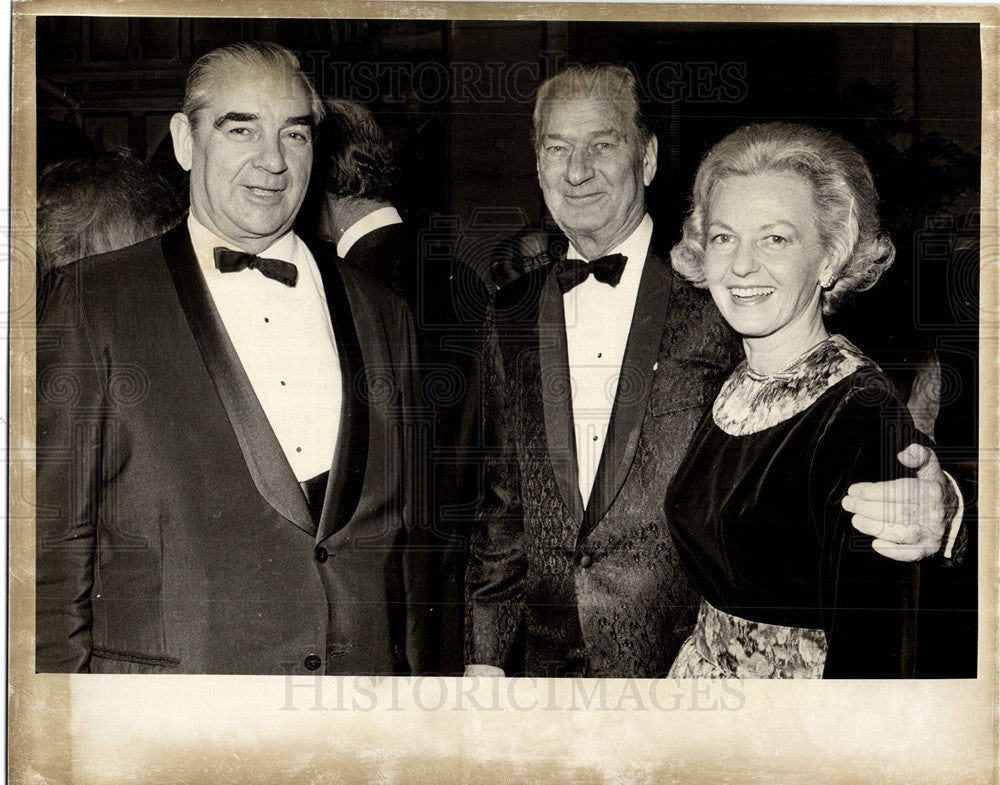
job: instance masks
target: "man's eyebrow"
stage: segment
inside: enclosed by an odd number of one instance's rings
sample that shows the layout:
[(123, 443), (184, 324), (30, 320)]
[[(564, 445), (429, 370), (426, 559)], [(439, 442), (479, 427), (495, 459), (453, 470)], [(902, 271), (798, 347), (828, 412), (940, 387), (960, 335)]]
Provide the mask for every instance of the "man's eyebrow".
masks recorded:
[(290, 117), (285, 120), (285, 126), (304, 125), (312, 127), (313, 125), (313, 119), (311, 115), (304, 115), (302, 116)]
[[(617, 128), (611, 127), (612, 128), (602, 129), (587, 134), (587, 138), (594, 138), (604, 136), (612, 136), (621, 139), (627, 138), (625, 134)], [(549, 139), (565, 140), (567, 138), (560, 134), (549, 132), (542, 133), (542, 138)]]
[(258, 115), (251, 113), (228, 112), (213, 122), (213, 128), (219, 128), (227, 122), (248, 122), (260, 119)]

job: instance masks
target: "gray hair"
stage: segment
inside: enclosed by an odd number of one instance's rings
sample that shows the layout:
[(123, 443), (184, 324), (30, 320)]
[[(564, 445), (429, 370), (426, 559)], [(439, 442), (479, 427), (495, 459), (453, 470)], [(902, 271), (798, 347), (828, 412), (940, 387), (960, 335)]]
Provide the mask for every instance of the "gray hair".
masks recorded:
[(745, 125), (722, 139), (705, 154), (699, 166), (691, 196), (691, 209), (683, 225), (682, 238), (671, 251), (672, 265), (677, 272), (697, 286), (705, 287), (704, 259), (709, 199), (713, 188), (721, 179), (731, 176), (746, 176), (777, 172), (793, 172), (805, 178), (811, 186), (817, 213), (817, 227), (822, 245), (833, 262), (834, 284), (823, 288), (821, 300), (824, 313), (831, 314), (846, 294), (871, 288), (895, 258), (895, 248), (887, 233), (881, 228), (878, 210), (878, 198), (871, 172), (863, 156), (853, 145), (830, 131), (798, 124), (775, 122)]
[(37, 255), (40, 272), (44, 273), (78, 259), (123, 248), (163, 232), (177, 223), (181, 213), (181, 207), (172, 189), (160, 175), (129, 151), (122, 149), (97, 155), (65, 160), (49, 165), (39, 177), (37, 209)]
[(324, 107), (312, 83), (302, 71), (298, 60), (292, 52), (280, 45), (268, 42), (239, 42), (210, 51), (195, 62), (188, 73), (182, 110), (189, 119), (193, 131), (196, 126), (196, 113), (207, 105), (212, 90), (225, 76), (230, 67), (246, 68), (251, 67), (264, 67), (286, 72), (301, 83), (306, 90), (310, 101), (310, 113), (315, 126), (324, 116)]
[(544, 120), (552, 103), (560, 101), (591, 98), (607, 102), (624, 128), (631, 129), (630, 141), (641, 151), (645, 149), (651, 135), (643, 120), (639, 106), (637, 83), (634, 74), (623, 66), (608, 64), (574, 65), (544, 82), (538, 90), (533, 115), (533, 131), (536, 151), (540, 148)]

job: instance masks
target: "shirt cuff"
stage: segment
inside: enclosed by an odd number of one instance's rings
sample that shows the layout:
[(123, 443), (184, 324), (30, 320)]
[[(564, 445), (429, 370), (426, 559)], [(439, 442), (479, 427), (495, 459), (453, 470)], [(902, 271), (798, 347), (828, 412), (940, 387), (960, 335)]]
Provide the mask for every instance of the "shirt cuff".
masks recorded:
[(498, 667), (482, 664), (467, 664), (465, 667), (463, 677), (504, 677), (505, 673), (503, 669)]
[(965, 510), (963, 498), (957, 481), (948, 473), (944, 472), (945, 477), (949, 480), (955, 492), (958, 503), (957, 509), (949, 527), (948, 535), (943, 553), (944, 558), (948, 559), (952, 558), (953, 551), (960, 529)]

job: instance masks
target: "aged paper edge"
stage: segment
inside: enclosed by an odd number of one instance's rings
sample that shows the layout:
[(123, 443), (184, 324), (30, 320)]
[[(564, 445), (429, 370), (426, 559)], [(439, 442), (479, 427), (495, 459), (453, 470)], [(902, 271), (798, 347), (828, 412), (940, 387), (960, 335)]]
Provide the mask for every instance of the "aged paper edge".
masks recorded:
[[(588, 4), (301, 2), (266, 0), (254, 4), (199, 0), (106, 3), (36, 0), (13, 7), (12, 100), (10, 384), (9, 770), (12, 782), (199, 782), (217, 780), (268, 782), (479, 782), (551, 781), (616, 782), (824, 781), (937, 782), (945, 778), (969, 782), (997, 782), (997, 473), (998, 293), (998, 112), (998, 8), (991, 6), (622, 5)], [(980, 22), (983, 72), (980, 376), (980, 610), (979, 678), (952, 682), (803, 684), (737, 682), (728, 691), (705, 685), (686, 691), (658, 692), (655, 685), (607, 680), (600, 684), (626, 711), (560, 710), (595, 686), (513, 680), (498, 704), (492, 687), (461, 680), (388, 681), (322, 679), (304, 687), (271, 677), (95, 677), (33, 674), (34, 546), (32, 512), (34, 500), (34, 16), (83, 15), (214, 17), (615, 20), (679, 22), (935, 23)], [(658, 696), (656, 711), (644, 704), (643, 696)], [(449, 698), (439, 710), (435, 695)]]

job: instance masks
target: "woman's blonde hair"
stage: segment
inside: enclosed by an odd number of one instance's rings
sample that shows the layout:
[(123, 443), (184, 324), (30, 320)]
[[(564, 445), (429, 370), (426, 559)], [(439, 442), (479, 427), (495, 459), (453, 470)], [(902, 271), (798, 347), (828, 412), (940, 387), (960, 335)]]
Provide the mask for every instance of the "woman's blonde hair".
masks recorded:
[(871, 172), (863, 156), (853, 145), (830, 131), (799, 124), (775, 122), (745, 125), (724, 138), (707, 152), (700, 163), (691, 196), (691, 209), (684, 222), (682, 238), (671, 251), (672, 265), (677, 272), (697, 286), (705, 287), (704, 258), (709, 200), (714, 186), (725, 177), (755, 175), (779, 172), (794, 172), (805, 178), (811, 185), (818, 218), (818, 230), (823, 247), (833, 261), (833, 281), (823, 288), (821, 300), (824, 314), (832, 313), (846, 294), (871, 288), (895, 258), (895, 248), (887, 233), (881, 228), (876, 190)]

